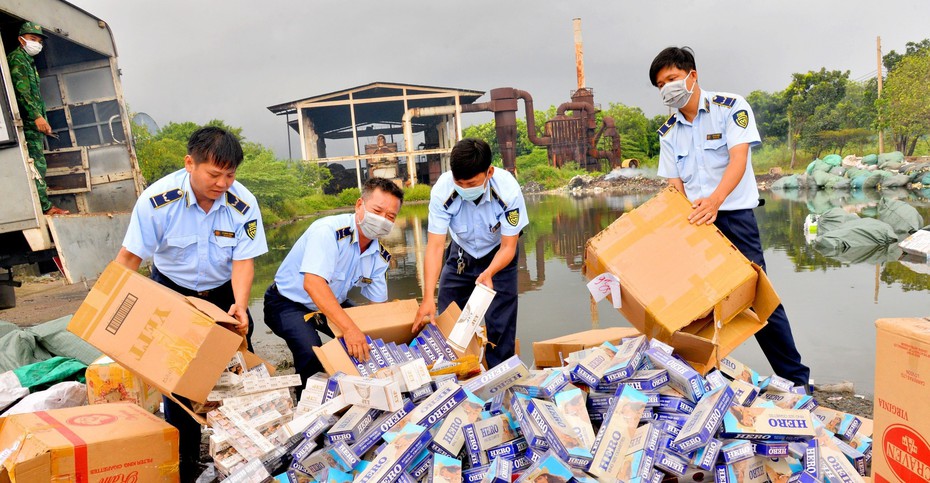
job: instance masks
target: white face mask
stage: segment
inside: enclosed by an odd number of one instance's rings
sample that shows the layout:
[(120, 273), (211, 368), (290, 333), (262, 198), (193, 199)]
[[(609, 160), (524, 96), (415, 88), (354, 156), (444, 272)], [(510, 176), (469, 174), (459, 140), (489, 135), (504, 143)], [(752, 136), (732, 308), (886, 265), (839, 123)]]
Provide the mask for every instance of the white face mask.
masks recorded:
[(693, 93), (695, 84), (692, 84), (691, 90), (687, 90), (686, 83), (687, 79), (691, 76), (692, 70), (685, 78), (667, 83), (660, 89), (660, 94), (663, 100), (664, 104), (671, 108), (679, 109), (685, 106), (690, 99)]
[(27, 54), (33, 57), (37, 55), (42, 51), (43, 45), (38, 42), (30, 40), (24, 40), (25, 44), (23, 48)]
[(394, 222), (374, 213), (370, 212), (366, 209), (361, 220), (358, 222), (359, 228), (364, 236), (371, 240), (379, 239), (388, 235), (393, 230)]

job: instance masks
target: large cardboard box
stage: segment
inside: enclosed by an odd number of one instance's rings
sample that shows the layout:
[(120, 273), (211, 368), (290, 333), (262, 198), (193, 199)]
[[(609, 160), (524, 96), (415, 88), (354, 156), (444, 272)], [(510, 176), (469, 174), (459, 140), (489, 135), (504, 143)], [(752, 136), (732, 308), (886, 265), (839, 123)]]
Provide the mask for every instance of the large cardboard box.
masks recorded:
[(68, 325), (68, 329), (153, 385), (164, 394), (182, 396), (196, 402), (204, 403), (219, 377), (243, 341), (243, 337), (218, 324), (235, 324), (234, 320), (222, 309), (201, 299), (183, 296), (149, 279), (114, 262), (106, 268)]
[(673, 188), (667, 188), (636, 209), (623, 215), (602, 232), (587, 241), (583, 273), (590, 279), (606, 272), (618, 277), (621, 287), (621, 311), (629, 322), (647, 336), (669, 344), (698, 369), (705, 373), (737, 346), (765, 325), (765, 321), (781, 302), (761, 268), (749, 261), (712, 225), (691, 225), (686, 218), (692, 210), (690, 201)]
[(89, 404), (102, 404), (118, 402), (129, 402), (137, 405), (153, 413), (157, 412), (162, 399), (160, 392), (137, 376), (106, 356), (102, 356), (86, 368), (85, 377)]
[(616, 346), (622, 338), (635, 337), (641, 335), (637, 329), (630, 327), (610, 327), (612, 328), (593, 329), (533, 343), (533, 349), (536, 368), (559, 367), (563, 365), (564, 358), (571, 353), (598, 346), (607, 340)]
[(113, 403), (30, 413), (11, 416), (0, 421), (0, 482), (33, 483), (56, 481), (99, 482), (178, 482), (178, 433), (175, 428), (136, 405), (128, 403)]
[[(409, 343), (415, 335), (411, 333), (412, 323), (420, 304), (414, 299), (401, 300), (349, 308), (345, 310), (362, 332), (372, 339), (381, 339), (385, 342)], [(313, 349), (324, 368), (331, 375), (339, 371), (351, 375), (360, 375), (339, 340), (335, 339)], [(460, 308), (453, 301), (444, 312), (435, 318), (436, 325), (447, 338), (450, 334), (461, 312)], [(481, 355), (481, 344), (478, 336), (474, 336), (464, 352), (453, 349), (459, 356), (466, 354)], [(337, 338), (342, 336), (341, 332), (333, 323), (329, 327)]]
[(930, 397), (930, 318), (896, 318), (877, 320), (874, 410), (872, 473), (875, 483), (894, 482), (930, 482), (930, 408), (926, 403)]

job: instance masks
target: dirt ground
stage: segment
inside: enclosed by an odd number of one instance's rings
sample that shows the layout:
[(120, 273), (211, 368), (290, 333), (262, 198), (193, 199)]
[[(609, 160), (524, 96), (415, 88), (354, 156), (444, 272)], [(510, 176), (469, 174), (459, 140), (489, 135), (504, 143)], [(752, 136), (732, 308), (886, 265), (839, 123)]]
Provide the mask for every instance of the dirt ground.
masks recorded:
[(60, 274), (50, 274), (37, 277), (24, 277), (22, 287), (15, 288), (16, 300), (16, 307), (0, 311), (0, 320), (7, 321), (23, 327), (31, 326), (68, 315), (74, 313), (81, 304), (89, 291), (90, 286), (83, 283), (68, 285)]

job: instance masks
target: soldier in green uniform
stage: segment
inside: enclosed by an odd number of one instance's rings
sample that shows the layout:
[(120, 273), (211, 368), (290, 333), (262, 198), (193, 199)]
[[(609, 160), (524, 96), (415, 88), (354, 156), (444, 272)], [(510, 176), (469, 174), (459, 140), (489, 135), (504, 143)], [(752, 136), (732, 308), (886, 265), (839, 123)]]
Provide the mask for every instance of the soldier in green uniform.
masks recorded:
[(54, 206), (48, 198), (45, 177), (47, 167), (44, 155), (44, 136), (52, 134), (52, 129), (46, 119), (45, 105), (40, 93), (39, 78), (33, 57), (40, 53), (46, 37), (40, 25), (32, 22), (26, 22), (21, 27), (18, 38), (20, 46), (11, 52), (7, 57), (16, 99), (23, 122), (24, 134), (29, 154), (40, 177), (35, 180), (42, 210), (47, 215), (66, 214), (70, 212)]

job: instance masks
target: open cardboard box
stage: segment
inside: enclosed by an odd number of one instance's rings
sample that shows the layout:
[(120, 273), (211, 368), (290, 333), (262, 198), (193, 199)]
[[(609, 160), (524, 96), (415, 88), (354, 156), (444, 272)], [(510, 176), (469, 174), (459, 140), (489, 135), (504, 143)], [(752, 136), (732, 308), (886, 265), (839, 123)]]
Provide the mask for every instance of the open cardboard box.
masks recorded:
[(686, 218), (692, 210), (690, 201), (673, 188), (667, 188), (636, 209), (622, 216), (600, 233), (587, 241), (583, 273), (590, 279), (608, 271), (620, 280), (622, 306), (619, 310), (633, 326), (648, 336), (669, 344), (698, 369), (706, 373), (733, 349), (764, 326), (766, 320), (781, 302), (763, 270), (744, 257), (717, 228), (711, 225), (691, 225)]
[(534, 342), (533, 349), (536, 368), (561, 367), (565, 359), (571, 353), (598, 346), (606, 342), (610, 342), (616, 345), (624, 338), (635, 337), (641, 335), (637, 329), (630, 327), (609, 327), (611, 328), (594, 329), (575, 333), (543, 341)]
[[(371, 338), (399, 344), (408, 344), (417, 335), (411, 333), (411, 326), (420, 304), (413, 299), (395, 301), (348, 308), (346, 311), (362, 332)], [(313, 349), (324, 368), (331, 375), (340, 371), (350, 375), (359, 375), (357, 368), (352, 362), (339, 340), (335, 339)], [(444, 312), (435, 318), (435, 324), (444, 335), (448, 337), (461, 313), (460, 308), (453, 301)], [(469, 354), (480, 356), (482, 347), (478, 337), (474, 336), (464, 352), (455, 351), (458, 356)], [(338, 338), (342, 336), (341, 332), (334, 324), (330, 324), (333, 334)]]
[[(162, 393), (176, 401), (178, 396), (197, 402), (203, 403), (233, 356), (244, 343), (243, 337), (224, 326), (235, 325), (236, 321), (222, 309), (202, 299), (184, 296), (113, 261), (108, 265), (68, 325), (68, 330), (85, 340), (156, 388)], [(250, 367), (265, 362), (253, 354), (245, 352), (246, 360)]]

